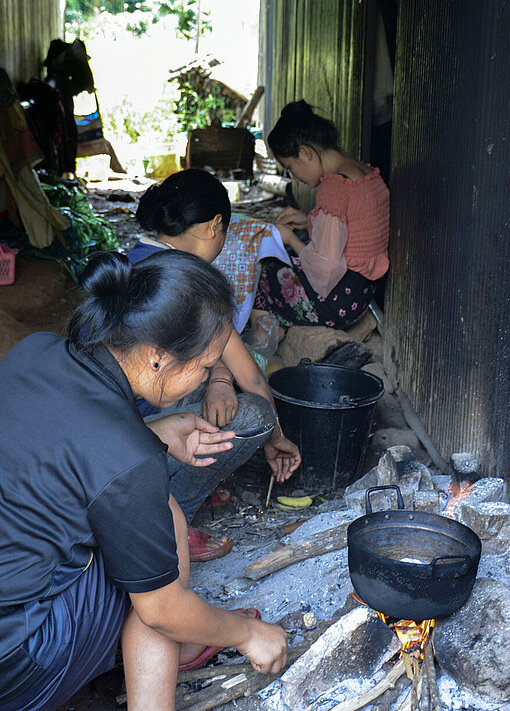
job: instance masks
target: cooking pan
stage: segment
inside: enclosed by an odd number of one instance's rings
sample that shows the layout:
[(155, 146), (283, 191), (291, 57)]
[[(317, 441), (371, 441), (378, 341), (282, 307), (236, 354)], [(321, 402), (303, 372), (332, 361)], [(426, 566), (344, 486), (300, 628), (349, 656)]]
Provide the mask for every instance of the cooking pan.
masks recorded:
[[(370, 488), (365, 493), (366, 514), (351, 523), (347, 531), (349, 573), (356, 593), (368, 606), (393, 618), (419, 621), (448, 616), (462, 606), (469, 597), (476, 576), (481, 550), (481, 540), (470, 528), (449, 518), (426, 512), (405, 510), (402, 495), (397, 485)], [(372, 513), (371, 493), (391, 488), (396, 491), (398, 508)]]

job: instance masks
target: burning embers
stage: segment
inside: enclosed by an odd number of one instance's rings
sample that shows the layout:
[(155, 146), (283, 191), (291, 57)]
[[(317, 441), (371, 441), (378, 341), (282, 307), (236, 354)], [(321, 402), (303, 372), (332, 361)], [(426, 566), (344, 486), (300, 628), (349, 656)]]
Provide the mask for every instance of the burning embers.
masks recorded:
[[(396, 620), (388, 616), (381, 612), (374, 610), (384, 623), (394, 631), (401, 644), (400, 657), (402, 659), (406, 655), (410, 658), (420, 661), (424, 659), (424, 650), (428, 640), (431, 631), (436, 623), (434, 619), (418, 622), (411, 620)], [(366, 604), (351, 591), (352, 597), (362, 604)]]
[(400, 658), (403, 658), (404, 654), (419, 661), (424, 658), (424, 650), (428, 640), (431, 631), (435, 624), (435, 620), (425, 620), (419, 623), (411, 620), (407, 620), (393, 621), (382, 613), (376, 611), (383, 621), (394, 631), (402, 645), (401, 649)]
[[(394, 631), (401, 644), (399, 659), (385, 678), (371, 690), (370, 696), (373, 701), (388, 689), (393, 687), (398, 679), (405, 673), (412, 683), (404, 702), (398, 708), (402, 711), (438, 711), (442, 708), (437, 685), (434, 657), (430, 639), (430, 634), (435, 624), (434, 619), (418, 622), (411, 620), (397, 620), (375, 610), (380, 619)], [(363, 708), (358, 705), (345, 706), (345, 711)], [(340, 705), (333, 710), (344, 711), (344, 706)], [(351, 592), (352, 596), (362, 604), (366, 604)]]

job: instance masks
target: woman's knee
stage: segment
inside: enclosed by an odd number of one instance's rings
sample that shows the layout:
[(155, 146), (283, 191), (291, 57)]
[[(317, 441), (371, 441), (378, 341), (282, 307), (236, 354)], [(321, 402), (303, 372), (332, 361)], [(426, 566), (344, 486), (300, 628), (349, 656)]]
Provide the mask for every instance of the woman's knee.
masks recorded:
[(247, 392), (238, 394), (238, 400), (239, 404), (238, 411), (234, 419), (241, 425), (247, 424), (246, 426), (254, 424), (266, 425), (275, 424), (276, 418), (272, 405), (267, 399), (257, 394)]

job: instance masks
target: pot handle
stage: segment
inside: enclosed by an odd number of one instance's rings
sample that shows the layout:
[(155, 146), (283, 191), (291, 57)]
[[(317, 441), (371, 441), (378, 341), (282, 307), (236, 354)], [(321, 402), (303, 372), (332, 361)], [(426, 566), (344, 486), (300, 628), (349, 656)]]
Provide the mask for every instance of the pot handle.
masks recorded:
[(366, 515), (372, 515), (372, 505), (370, 501), (370, 494), (376, 491), (391, 489), (395, 490), (397, 494), (397, 501), (398, 509), (403, 509), (405, 508), (403, 499), (400, 488), (396, 485), (384, 485), (380, 486), (374, 487), (367, 489), (365, 496), (365, 503)]
[(466, 573), (469, 565), (470, 559), (468, 555), (443, 555), (443, 556), (435, 556), (428, 566), (429, 570), (430, 577), (434, 578), (436, 574), (436, 565), (438, 561), (445, 560), (455, 560), (459, 561), (463, 560), (464, 562), (461, 568), (452, 576), (447, 577), (455, 577), (456, 574), (463, 575)]

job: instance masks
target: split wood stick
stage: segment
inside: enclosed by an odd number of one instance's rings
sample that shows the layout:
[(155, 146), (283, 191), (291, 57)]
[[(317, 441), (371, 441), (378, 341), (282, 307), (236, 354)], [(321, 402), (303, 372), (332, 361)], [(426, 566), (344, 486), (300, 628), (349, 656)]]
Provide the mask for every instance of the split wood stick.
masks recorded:
[(427, 664), (423, 661), (421, 669), (422, 684), (421, 689), (421, 696), (419, 700), (419, 711), (429, 711), (430, 701), (430, 697), (429, 680)]
[(246, 104), (241, 113), (234, 125), (234, 127), (242, 127), (247, 126), (251, 119), (254, 111), (260, 100), (264, 92), (264, 86), (258, 86), (250, 99)]
[(431, 711), (439, 711), (444, 708), (440, 700), (437, 682), (432, 645), (430, 641), (425, 647), (424, 654), (424, 663), (427, 667), (427, 672), (429, 683), (430, 703)]
[(263, 675), (254, 673), (246, 680), (230, 688), (225, 689), (218, 685), (210, 687), (193, 695), (193, 699), (189, 702), (184, 704), (179, 707), (182, 711), (209, 711), (219, 706), (227, 703), (243, 696), (248, 696), (266, 686), (276, 679), (278, 675)]
[[(376, 684), (373, 688), (361, 695), (355, 698), (347, 700), (333, 707), (330, 711), (356, 711), (371, 703), (385, 692), (388, 688), (393, 688), (398, 680), (405, 672), (404, 662), (401, 659), (382, 680)], [(312, 711), (313, 704), (306, 709), (306, 711)]]
[[(238, 674), (254, 671), (250, 662), (231, 664), (220, 664), (215, 666), (197, 669), (180, 673), (177, 682), (178, 684), (192, 681), (212, 678), (216, 676), (220, 676), (232, 677)], [(289, 648), (287, 658), (290, 664), (311, 647), (311, 644)]]
[(267, 686), (282, 675), (288, 668), (292, 661), (289, 654), (289, 659), (285, 667), (277, 674), (262, 675), (253, 671), (252, 675), (245, 681), (239, 683), (227, 689), (212, 686), (194, 695), (188, 706), (186, 704), (179, 706), (180, 711), (207, 711), (234, 700), (242, 696), (246, 697)]
[(253, 580), (258, 580), (270, 574), (300, 561), (345, 548), (347, 544), (347, 528), (351, 521), (345, 521), (340, 525), (298, 540), (283, 547), (252, 563), (244, 568), (244, 575)]
[(395, 703), (405, 688), (409, 685), (409, 681), (406, 675), (403, 675), (395, 684), (394, 688), (386, 690), (376, 701), (373, 705), (373, 711), (391, 711), (394, 707)]

